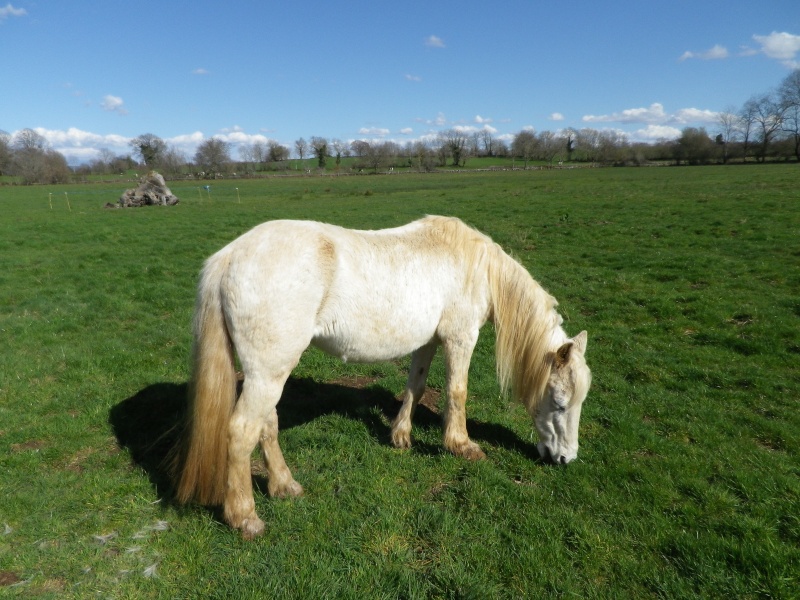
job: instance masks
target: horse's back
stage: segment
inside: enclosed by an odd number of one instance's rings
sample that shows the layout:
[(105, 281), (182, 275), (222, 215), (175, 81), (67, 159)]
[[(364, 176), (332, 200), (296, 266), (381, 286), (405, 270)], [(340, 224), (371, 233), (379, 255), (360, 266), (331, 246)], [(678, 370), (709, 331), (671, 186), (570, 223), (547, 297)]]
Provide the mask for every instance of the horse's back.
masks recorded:
[[(369, 231), (352, 230), (312, 221), (271, 221), (258, 226), (219, 252), (228, 262), (226, 281), (227, 291), (241, 318), (251, 323), (255, 319), (268, 326), (272, 337), (287, 335), (305, 337), (323, 350), (347, 360), (358, 361), (384, 360), (407, 354), (432, 340), (446, 312), (458, 303), (465, 303), (465, 284), (472, 275), (464, 268), (462, 251), (453, 247), (453, 234), (462, 228), (472, 232), (457, 220), (429, 217), (397, 228)], [(485, 307), (477, 307), (475, 314), (485, 313)]]

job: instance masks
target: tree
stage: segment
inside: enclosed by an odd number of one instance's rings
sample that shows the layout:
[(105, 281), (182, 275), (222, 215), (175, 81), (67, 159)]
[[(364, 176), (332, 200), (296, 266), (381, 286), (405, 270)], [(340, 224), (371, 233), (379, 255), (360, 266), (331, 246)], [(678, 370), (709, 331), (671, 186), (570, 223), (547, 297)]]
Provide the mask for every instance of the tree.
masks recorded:
[(467, 148), (469, 140), (469, 136), (464, 132), (458, 129), (449, 129), (439, 133), (439, 141), (446, 154), (452, 157), (452, 166), (460, 166), (468, 154)]
[(17, 132), (13, 139), (12, 145), (16, 151), (44, 150), (48, 148), (48, 144), (46, 138), (32, 129), (26, 128), (18, 132)]
[(0, 175), (6, 174), (11, 165), (12, 159), (12, 153), (11, 138), (9, 134), (1, 130), (0, 131)]
[(167, 150), (167, 145), (162, 139), (155, 135), (150, 133), (146, 133), (133, 138), (129, 143), (133, 150), (135, 156), (139, 157), (147, 167), (152, 169), (157, 167), (163, 154)]
[(584, 159), (590, 162), (594, 163), (598, 160), (600, 144), (600, 134), (597, 130), (590, 128), (583, 128), (577, 132), (575, 143), (577, 150)]
[(752, 97), (746, 104), (749, 106), (748, 111), (752, 116), (753, 122), (756, 128), (756, 135), (760, 145), (758, 153), (758, 158), (764, 163), (768, 152), (768, 147), (774, 136), (781, 128), (783, 121), (783, 109), (775, 94), (770, 92), (762, 95)]
[(525, 168), (527, 169), (529, 161), (533, 159), (537, 151), (538, 141), (536, 136), (533, 130), (523, 130), (516, 135), (512, 143), (511, 150), (513, 156), (523, 159)]
[(231, 159), (229, 154), (230, 150), (230, 144), (222, 139), (216, 138), (211, 138), (201, 143), (198, 148), (194, 158), (195, 164), (207, 173), (212, 174), (218, 173), (226, 171)]
[(253, 162), (256, 166), (257, 171), (257, 165), (267, 162), (268, 156), (268, 144), (264, 141), (255, 141), (251, 147), (251, 157)]
[(349, 155), (349, 146), (343, 141), (339, 139), (333, 139), (330, 144), (334, 152), (336, 168), (338, 170), (341, 164), (341, 157)]
[(183, 170), (188, 161), (186, 154), (181, 150), (174, 146), (168, 146), (161, 156), (159, 168), (166, 174), (175, 175), (179, 175)]
[(704, 128), (685, 127), (675, 145), (675, 158), (678, 165), (683, 160), (694, 165), (707, 163), (713, 154), (714, 148), (714, 143), (710, 138)]
[(495, 150), (494, 145), (495, 141), (492, 135), (492, 132), (485, 128), (477, 134), (483, 147), (483, 151), (486, 156), (495, 156)]
[(428, 144), (421, 140), (413, 143), (408, 150), (408, 154), (412, 165), (415, 164), (418, 171), (423, 172), (430, 172), (434, 170), (436, 162), (435, 158), (435, 154)]
[(567, 162), (572, 161), (572, 157), (575, 150), (577, 138), (577, 131), (572, 128), (567, 128), (563, 133), (562, 137), (564, 138), (565, 144), (565, 148), (567, 155)]
[(31, 129), (26, 128), (16, 133), (11, 140), (8, 170), (13, 174), (21, 178), (23, 184), (62, 183), (69, 181), (71, 172), (63, 155), (49, 147), (49, 144), (44, 136)]
[(287, 160), (290, 155), (290, 149), (278, 143), (277, 141), (272, 140), (268, 142), (268, 147), (267, 151), (268, 155), (268, 160), (272, 162), (278, 162)]
[(784, 111), (784, 117), (782, 127), (783, 131), (788, 135), (793, 145), (794, 153), (795, 158), (800, 162), (800, 69), (796, 69), (784, 79), (779, 88), (780, 101)]
[(542, 131), (537, 135), (539, 153), (543, 160), (549, 163), (552, 163), (556, 156), (561, 152), (564, 145), (556, 134), (550, 131)]
[(317, 159), (319, 168), (324, 169), (326, 165), (326, 161), (328, 156), (328, 141), (324, 138), (315, 136), (310, 139), (310, 146), (312, 151)]
[(302, 137), (295, 141), (295, 150), (297, 154), (302, 162), (308, 151), (308, 144), (305, 139)]
[(722, 146), (723, 156), (723, 163), (727, 164), (729, 157), (729, 146), (738, 134), (738, 128), (739, 118), (735, 113), (735, 109), (731, 108), (727, 108), (718, 115), (718, 122), (719, 130), (718, 143)]

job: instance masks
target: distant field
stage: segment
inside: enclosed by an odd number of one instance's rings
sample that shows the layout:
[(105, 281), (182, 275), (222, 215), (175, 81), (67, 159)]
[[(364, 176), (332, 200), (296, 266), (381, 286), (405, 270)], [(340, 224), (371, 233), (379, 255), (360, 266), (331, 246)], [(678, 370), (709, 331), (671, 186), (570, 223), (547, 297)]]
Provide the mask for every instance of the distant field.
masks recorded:
[[(800, 569), (800, 176), (797, 164), (741, 167), (606, 169), (278, 178), (170, 184), (182, 201), (176, 206), (106, 211), (129, 183), (0, 188), (0, 597), (241, 598), (541, 598), (557, 596), (628, 598), (797, 598)], [(276, 218), (318, 219), (356, 228), (382, 228), (434, 213), (458, 216), (493, 237), (521, 261), (558, 300), (568, 334), (589, 330), (588, 361), (595, 379), (584, 407), (578, 460), (562, 469), (537, 461), (536, 434), (524, 410), (501, 396), (494, 377), (492, 326), (484, 328), (471, 367), (467, 427), (489, 458), (473, 464), (441, 451), (438, 403), (445, 379), (440, 355), (433, 364), (428, 398), (416, 415), (411, 451), (393, 450), (388, 436), (409, 361), (370, 365), (343, 364), (316, 351), (308, 351), (288, 384), (280, 410), (282, 450), (306, 496), (281, 502), (256, 493), (257, 510), (268, 525), (265, 537), (249, 543), (223, 525), (213, 510), (172, 506), (169, 485), (159, 465), (186, 391), (195, 278), (205, 257), (259, 222)]]

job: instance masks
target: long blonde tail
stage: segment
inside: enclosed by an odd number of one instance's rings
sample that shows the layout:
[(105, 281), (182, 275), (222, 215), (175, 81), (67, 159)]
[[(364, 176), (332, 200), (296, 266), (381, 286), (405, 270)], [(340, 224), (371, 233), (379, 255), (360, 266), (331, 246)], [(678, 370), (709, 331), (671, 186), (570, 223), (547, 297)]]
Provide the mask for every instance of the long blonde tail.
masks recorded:
[(220, 295), (220, 283), (228, 262), (222, 257), (216, 256), (209, 259), (203, 270), (199, 286), (194, 321), (193, 365), (188, 395), (188, 406), (185, 432), (173, 466), (177, 482), (176, 499), (183, 504), (194, 499), (205, 505), (219, 505), (223, 502), (227, 479), (228, 428), (236, 397), (236, 378), (232, 345), (225, 322)]

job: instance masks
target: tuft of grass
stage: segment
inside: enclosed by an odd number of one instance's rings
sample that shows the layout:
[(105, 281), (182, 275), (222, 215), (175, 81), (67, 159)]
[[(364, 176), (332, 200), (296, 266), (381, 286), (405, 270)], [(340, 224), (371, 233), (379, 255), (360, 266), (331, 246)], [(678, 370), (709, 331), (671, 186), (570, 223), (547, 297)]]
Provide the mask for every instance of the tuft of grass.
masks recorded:
[[(435, 597), (792, 597), (800, 582), (800, 413), (797, 402), (800, 389), (800, 258), (795, 165), (732, 167), (445, 173), (370, 178), (366, 191), (360, 177), (289, 177), (214, 182), (210, 197), (190, 182), (170, 182), (179, 206), (103, 210), (127, 186), (114, 184), (0, 188), (0, 333), (5, 344), (0, 362), (0, 595), (14, 597)], [(172, 505), (170, 484), (160, 466), (185, 397), (196, 277), (204, 258), (262, 220), (301, 217), (372, 230), (436, 213), (458, 216), (501, 242), (558, 300), (568, 333), (589, 330), (588, 360), (595, 379), (582, 417), (580, 459), (563, 470), (536, 462), (535, 434), (525, 411), (500, 396), (494, 375), (492, 330), (487, 326), (479, 339), (470, 372), (468, 430), (487, 452), (488, 460), (471, 464), (441, 451), (439, 414), (445, 374), (440, 355), (431, 367), (429, 400), (416, 412), (411, 451), (397, 451), (388, 444), (389, 430), (409, 360), (373, 365), (342, 364), (316, 350), (308, 350), (290, 380), (279, 408), (283, 453), (307, 495), (294, 501), (278, 501), (256, 492), (257, 509), (268, 526), (264, 537), (250, 544), (221, 524), (214, 510)], [(264, 490), (263, 472), (254, 462), (255, 483)]]

